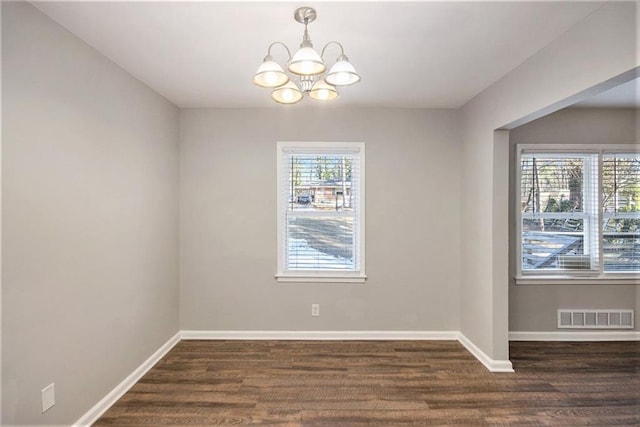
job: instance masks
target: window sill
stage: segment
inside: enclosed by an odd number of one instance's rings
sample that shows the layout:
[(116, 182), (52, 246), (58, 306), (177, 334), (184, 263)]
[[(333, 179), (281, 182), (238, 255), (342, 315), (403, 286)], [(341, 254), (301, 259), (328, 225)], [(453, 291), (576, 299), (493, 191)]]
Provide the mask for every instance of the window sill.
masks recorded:
[(596, 277), (574, 276), (516, 276), (515, 281), (516, 285), (563, 285), (567, 284), (574, 285), (640, 285), (640, 276), (634, 275), (635, 276), (622, 277), (618, 276)]
[(363, 283), (366, 281), (367, 275), (344, 275), (312, 274), (299, 274), (301, 273), (294, 274), (288, 273), (286, 274), (278, 274), (275, 276), (278, 282), (287, 283)]

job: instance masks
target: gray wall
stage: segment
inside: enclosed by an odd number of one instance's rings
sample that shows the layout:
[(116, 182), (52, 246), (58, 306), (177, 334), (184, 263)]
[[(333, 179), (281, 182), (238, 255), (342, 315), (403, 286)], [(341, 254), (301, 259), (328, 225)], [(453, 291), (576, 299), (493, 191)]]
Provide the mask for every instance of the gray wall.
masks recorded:
[[(70, 425), (86, 412), (178, 331), (177, 205), (178, 155), (178, 109), (26, 3), (2, 2), (3, 161), (2, 166), (2, 256), (3, 272), (2, 329), (3, 425)], [(53, 381), (56, 385), (56, 406), (41, 415), (40, 390)]]
[[(557, 331), (557, 309), (564, 308), (591, 309), (634, 309), (638, 310), (636, 294), (640, 290), (640, 285), (569, 285), (565, 284), (531, 285), (515, 285), (513, 278), (516, 261), (512, 255), (510, 262), (511, 269), (509, 295), (509, 322), (511, 331)], [(515, 166), (517, 150), (515, 144), (521, 143), (532, 144), (540, 143), (553, 144), (640, 144), (640, 138), (636, 131), (636, 125), (639, 114), (636, 110), (614, 109), (579, 109), (575, 108), (562, 110), (512, 130), (510, 134), (510, 165)], [(515, 209), (515, 167), (512, 167), (511, 175), (510, 202), (513, 212)], [(510, 234), (510, 247), (515, 248), (517, 243), (515, 232), (515, 212), (511, 215)], [(636, 330), (640, 329), (636, 320)]]
[[(330, 109), (299, 105), (292, 109), (196, 109), (181, 111), (180, 215), (181, 297), (181, 328), (185, 330), (382, 330), (443, 331), (459, 329), (459, 204), (460, 186), (459, 139), (457, 114), (454, 110)], [(276, 229), (276, 141), (364, 141), (366, 145), (366, 257), (368, 281), (364, 284), (278, 284), (275, 279), (277, 256)], [(321, 303), (321, 317), (311, 318), (311, 303)]]
[[(508, 138), (494, 136), (495, 129), (561, 108), (564, 100), (638, 65), (638, 12), (633, 3), (608, 3), (466, 105), (462, 111), (318, 108), (303, 106), (265, 110), (186, 110), (179, 114), (176, 108), (27, 4), (3, 2), (2, 6), (3, 68), (2, 244), (3, 284), (2, 317), (3, 424), (69, 424), (82, 415), (179, 329), (226, 330), (461, 330), (491, 358), (507, 359), (508, 343)], [(275, 142), (279, 140), (317, 140), (364, 141), (367, 145), (367, 284), (276, 284)], [(57, 405), (50, 411), (40, 415), (40, 389), (55, 380)], [(310, 303), (321, 303), (321, 317), (310, 318)], [(180, 175), (178, 180), (178, 123), (181, 127)], [(178, 296), (178, 259), (182, 292)], [(178, 245), (178, 205), (181, 215)]]
[(473, 99), (462, 108), (462, 178), (461, 231), (465, 239), (462, 245), (461, 308), (461, 332), (490, 357), (496, 360), (508, 360), (508, 291), (509, 285), (508, 260), (509, 210), (508, 169), (508, 139), (496, 133), (496, 129), (507, 129), (561, 109), (588, 96), (591, 88), (606, 89), (601, 83), (620, 75), (639, 66), (638, 43), (640, 33), (637, 29), (639, 13), (634, 2), (604, 3), (600, 8)]

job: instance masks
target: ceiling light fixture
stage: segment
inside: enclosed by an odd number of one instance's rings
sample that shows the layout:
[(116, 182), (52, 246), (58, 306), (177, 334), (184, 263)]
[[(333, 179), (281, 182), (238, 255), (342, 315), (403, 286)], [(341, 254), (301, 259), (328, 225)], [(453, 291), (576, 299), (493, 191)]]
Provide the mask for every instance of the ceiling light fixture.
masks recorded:
[[(276, 102), (284, 104), (291, 104), (299, 102), (305, 93), (312, 99), (322, 101), (335, 100), (339, 95), (336, 87), (352, 85), (360, 81), (360, 77), (344, 52), (343, 46), (337, 41), (327, 42), (319, 55), (313, 48), (307, 26), (316, 19), (316, 11), (310, 7), (302, 7), (295, 10), (294, 19), (305, 26), (302, 42), (299, 49), (292, 57), (289, 49), (284, 43), (274, 42), (269, 45), (267, 54), (253, 78), (253, 83), (259, 86), (272, 89), (272, 97)], [(335, 64), (328, 70), (323, 58), (326, 50), (329, 45), (337, 45), (340, 49), (340, 54), (337, 58)], [(276, 45), (280, 45), (286, 50), (288, 57), (285, 68), (276, 63), (271, 55), (271, 49)]]

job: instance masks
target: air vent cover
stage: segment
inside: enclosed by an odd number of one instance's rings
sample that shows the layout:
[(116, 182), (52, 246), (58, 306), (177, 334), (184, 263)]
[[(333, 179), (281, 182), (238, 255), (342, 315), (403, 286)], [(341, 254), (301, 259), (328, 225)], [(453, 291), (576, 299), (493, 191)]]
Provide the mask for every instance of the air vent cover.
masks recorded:
[(633, 310), (570, 310), (560, 309), (558, 312), (558, 329), (574, 329), (578, 328), (585, 329), (634, 329), (634, 314)]

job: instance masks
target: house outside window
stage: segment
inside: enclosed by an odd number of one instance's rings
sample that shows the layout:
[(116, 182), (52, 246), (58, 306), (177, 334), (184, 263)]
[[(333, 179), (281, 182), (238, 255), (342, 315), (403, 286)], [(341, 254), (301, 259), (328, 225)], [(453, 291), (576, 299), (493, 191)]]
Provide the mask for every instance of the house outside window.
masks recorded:
[(518, 248), (517, 283), (526, 283), (528, 279), (555, 279), (562, 278), (603, 283), (607, 282), (636, 283), (640, 275), (640, 155), (634, 146), (573, 148), (543, 145), (520, 145), (518, 151), (518, 169), (517, 222)]
[(365, 147), (363, 143), (287, 142), (279, 142), (277, 146), (278, 194), (278, 268), (276, 276), (278, 281), (313, 282), (364, 282), (366, 278), (365, 271), (365, 209), (364, 196), (365, 180), (364, 165)]

